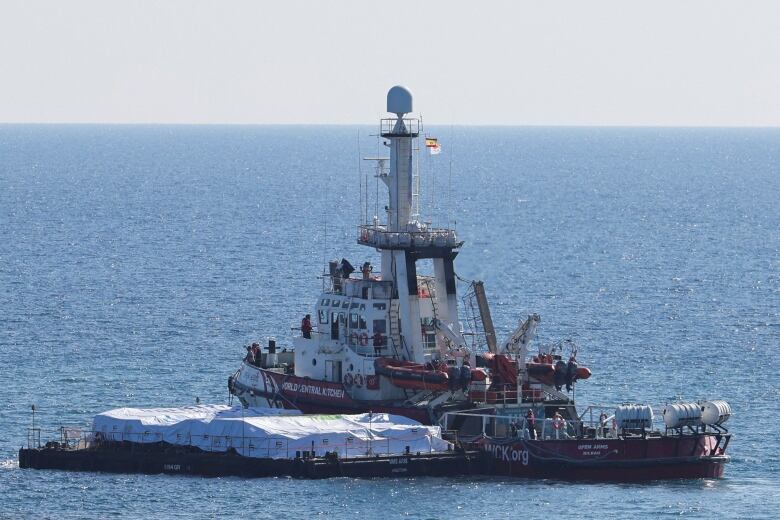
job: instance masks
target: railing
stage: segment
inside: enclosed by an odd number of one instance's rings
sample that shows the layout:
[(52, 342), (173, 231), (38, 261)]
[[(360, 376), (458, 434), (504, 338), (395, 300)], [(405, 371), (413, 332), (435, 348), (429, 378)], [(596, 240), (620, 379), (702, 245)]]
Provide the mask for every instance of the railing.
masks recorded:
[(418, 136), (422, 126), (419, 119), (415, 118), (403, 118), (403, 121), (405, 129), (405, 133), (400, 133), (398, 134), (394, 133), (398, 118), (384, 118), (380, 120), (380, 135), (385, 136), (407, 136), (416, 137)]
[(461, 246), (463, 242), (458, 240), (455, 230), (442, 228), (417, 231), (388, 231), (385, 226), (361, 225), (358, 229), (358, 243), (384, 249), (397, 249), (413, 247), (445, 247), (456, 248)]
[[(559, 440), (577, 438), (606, 438), (586, 435), (582, 420), (571, 420), (547, 418), (535, 418), (532, 423), (533, 433), (529, 425), (529, 418), (521, 416), (501, 415), (493, 415), (471, 412), (447, 412), (440, 421), (442, 430), (461, 442), (472, 442), (481, 437), (488, 437), (496, 439), (507, 440), (515, 438), (545, 440)], [(450, 430), (451, 419), (457, 416), (479, 418), (481, 423), (479, 432), (466, 432)]]

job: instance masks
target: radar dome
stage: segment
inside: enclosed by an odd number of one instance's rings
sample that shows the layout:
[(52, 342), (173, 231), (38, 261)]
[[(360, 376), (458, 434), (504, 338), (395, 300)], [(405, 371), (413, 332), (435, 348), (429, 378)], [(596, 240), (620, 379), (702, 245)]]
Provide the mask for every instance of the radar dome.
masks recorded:
[(394, 86), (388, 91), (387, 98), (387, 112), (394, 113), (401, 117), (405, 114), (412, 112), (412, 95), (409, 90), (402, 86)]

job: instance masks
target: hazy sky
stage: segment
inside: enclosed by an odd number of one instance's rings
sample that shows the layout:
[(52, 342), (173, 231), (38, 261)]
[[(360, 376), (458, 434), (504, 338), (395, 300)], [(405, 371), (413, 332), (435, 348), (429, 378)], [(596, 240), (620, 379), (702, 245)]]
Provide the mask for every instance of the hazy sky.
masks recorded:
[(281, 0), (273, 1), (70, 1), (0, 0), (0, 122), (373, 123), (382, 114), (386, 90), (396, 83), (409, 87), (415, 95), (415, 107), (428, 123), (485, 124), (780, 125), (780, 1), (551, 1), (316, 1)]

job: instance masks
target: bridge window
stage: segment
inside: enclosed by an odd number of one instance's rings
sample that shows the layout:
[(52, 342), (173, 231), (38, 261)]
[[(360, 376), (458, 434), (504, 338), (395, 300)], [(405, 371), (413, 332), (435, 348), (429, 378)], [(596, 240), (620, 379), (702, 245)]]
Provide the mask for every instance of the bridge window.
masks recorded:
[(318, 315), (319, 313), (319, 323), (322, 324), (327, 324), (328, 322), (328, 312), (324, 310), (320, 309)]
[(378, 332), (382, 334), (385, 334), (387, 329), (386, 328), (386, 320), (382, 319), (376, 319), (374, 320), (373, 321), (373, 331), (374, 333)]
[(367, 326), (365, 318), (361, 315), (357, 313), (350, 313), (350, 329), (361, 329), (366, 330)]

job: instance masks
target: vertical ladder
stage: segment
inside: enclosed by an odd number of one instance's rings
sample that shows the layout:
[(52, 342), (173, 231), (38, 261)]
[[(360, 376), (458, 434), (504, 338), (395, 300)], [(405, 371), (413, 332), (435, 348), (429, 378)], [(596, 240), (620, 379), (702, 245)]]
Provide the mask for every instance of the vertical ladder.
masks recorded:
[(399, 312), (399, 300), (395, 299), (390, 301), (389, 316), (390, 326), (390, 332), (389, 336), (393, 349), (395, 358), (400, 359), (399, 351), (398, 348), (401, 344)]
[(410, 217), (413, 220), (418, 220), (420, 216), (420, 183), (419, 160), (420, 150), (419, 152), (419, 147), (413, 150), (417, 152), (415, 158), (415, 162), (412, 167), (412, 181), (410, 186), (412, 199)]
[(436, 294), (432, 291), (431, 284), (431, 280), (425, 277), (422, 281), (424, 286), (425, 286), (430, 298), (432, 307), (433, 315), (434, 319), (438, 319), (437, 307), (436, 302)]

